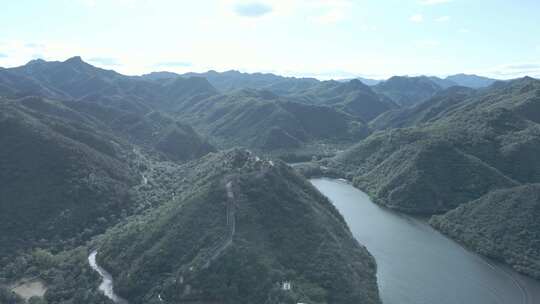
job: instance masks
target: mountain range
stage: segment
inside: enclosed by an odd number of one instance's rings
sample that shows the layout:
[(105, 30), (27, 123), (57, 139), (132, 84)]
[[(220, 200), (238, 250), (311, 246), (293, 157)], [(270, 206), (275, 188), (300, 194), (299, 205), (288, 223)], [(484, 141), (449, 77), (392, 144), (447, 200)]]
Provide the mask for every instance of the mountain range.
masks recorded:
[[(427, 76), (430, 80), (434, 82), (438, 85), (443, 88), (448, 88), (452, 86), (461, 86), (473, 88), (480, 88), (487, 87), (494, 83), (496, 79), (480, 76), (472, 74), (466, 74), (462, 73), (448, 76), (444, 78), (433, 76)], [(374, 86), (386, 80), (379, 80), (367, 78), (359, 77), (355, 79), (358, 79), (363, 83), (369, 86)]]
[[(380, 130), (333, 158), (322, 160), (317, 168), (310, 165), (302, 169), (306, 175), (328, 175), (345, 177), (352, 180), (356, 186), (368, 192), (377, 203), (399, 211), (431, 215), (444, 214), (433, 219), (432, 224), (443, 232), (480, 252), (511, 264), (518, 270), (537, 277), (540, 256), (534, 246), (524, 254), (517, 254), (514, 248), (523, 248), (528, 241), (534, 242), (540, 231), (530, 224), (531, 209), (538, 208), (539, 201), (534, 196), (535, 185), (540, 181), (540, 164), (536, 156), (540, 153), (540, 81), (529, 77), (507, 82), (497, 82), (487, 89), (475, 90), (469, 88), (453, 87), (438, 93), (423, 103), (411, 108), (405, 108), (386, 112), (372, 122), (371, 127)], [(524, 237), (516, 239), (512, 232), (525, 231)], [(501, 214), (507, 214), (507, 219), (500, 221)]]
[[(134, 303), (148, 303), (161, 297), (177, 301), (236, 303), (298, 303), (379, 303), (375, 262), (365, 248), (354, 239), (343, 219), (330, 202), (307, 181), (279, 160), (267, 160), (241, 148), (217, 152), (227, 146), (238, 145), (266, 150), (280, 148), (289, 151), (307, 142), (355, 142), (369, 134), (367, 123), (334, 107), (302, 102), (261, 89), (240, 89), (220, 93), (204, 77), (143, 79), (96, 68), (75, 57), (63, 62), (34, 61), (22, 67), (1, 70), (0, 153), (0, 228), (3, 232), (0, 238), (0, 301), (20, 302), (3, 284), (22, 277), (40, 277), (47, 284), (46, 303), (111, 303), (100, 292), (87, 288), (98, 284), (98, 278), (86, 262), (92, 248), (99, 248), (96, 259), (117, 277), (117, 292)], [(282, 282), (292, 282), (295, 292), (283, 292)]]
[[(22, 278), (39, 277), (49, 286), (43, 300), (52, 303), (112, 303), (102, 294), (87, 287), (99, 285), (99, 277), (87, 264), (88, 255), (95, 250), (97, 262), (115, 277), (115, 291), (131, 303), (348, 303), (381, 303), (376, 275), (377, 265), (367, 249), (356, 241), (339, 212), (303, 176), (344, 177), (369, 194), (376, 203), (398, 211), (428, 215), (432, 226), (473, 250), (503, 262), (532, 277), (540, 278), (540, 229), (535, 222), (539, 208), (540, 155), (540, 81), (529, 77), (503, 82), (464, 73), (443, 78), (397, 76), (369, 85), (359, 80), (331, 81), (235, 71), (179, 74), (163, 71), (131, 77), (90, 65), (77, 56), (62, 62), (35, 60), (21, 67), (0, 69), (0, 232), (0, 301), (23, 303), (9, 292), (5, 284)], [(294, 169), (279, 159), (308, 161)], [(292, 283), (292, 291), (285, 292), (283, 283)]]

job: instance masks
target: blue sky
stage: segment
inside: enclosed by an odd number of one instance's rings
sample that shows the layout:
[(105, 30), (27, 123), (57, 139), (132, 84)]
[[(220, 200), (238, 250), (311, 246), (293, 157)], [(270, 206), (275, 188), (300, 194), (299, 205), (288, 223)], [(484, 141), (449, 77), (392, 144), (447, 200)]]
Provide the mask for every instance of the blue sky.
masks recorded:
[(0, 14), (0, 66), (7, 67), (21, 65), (32, 59), (61, 60), (77, 55), (95, 65), (128, 74), (139, 74), (159, 70), (166, 70), (178, 72), (235, 69), (248, 72), (272, 72), (285, 75), (318, 77), (324, 79), (360, 76), (382, 78), (394, 75), (414, 75), (423, 74), (443, 76), (460, 72), (473, 73), (505, 79), (527, 75), (540, 77), (540, 1), (536, 0), (311, 0), (87, 0), (19, 0), (3, 2)]

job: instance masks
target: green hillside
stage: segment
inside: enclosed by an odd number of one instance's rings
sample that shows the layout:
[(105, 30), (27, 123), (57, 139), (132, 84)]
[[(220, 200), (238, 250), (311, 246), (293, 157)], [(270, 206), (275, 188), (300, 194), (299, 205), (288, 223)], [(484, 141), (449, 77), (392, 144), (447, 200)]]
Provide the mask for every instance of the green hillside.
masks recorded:
[(374, 130), (382, 130), (386, 129), (411, 127), (432, 122), (444, 117), (453, 109), (457, 108), (465, 102), (471, 96), (475, 94), (474, 90), (463, 87), (454, 87), (441, 91), (427, 101), (413, 107), (396, 109), (385, 112), (369, 123)]
[(403, 107), (410, 107), (421, 103), (432, 97), (443, 88), (431, 79), (425, 76), (412, 77), (404, 76), (395, 76), (372, 87), (374, 91), (389, 98), (397, 104)]
[(352, 80), (347, 82), (329, 81), (322, 82), (318, 85), (312, 87), (306, 90), (300, 91), (289, 96), (309, 104), (324, 105), (333, 107), (351, 115), (359, 118), (364, 121), (368, 122), (383, 113), (389, 110), (399, 108), (396, 104), (383, 96), (378, 95), (369, 87), (358, 80)]
[(103, 230), (104, 223), (115, 222), (122, 213), (128, 213), (135, 205), (128, 189), (138, 182), (136, 173), (128, 165), (125, 146), (110, 136), (99, 132), (90, 125), (72, 123), (29, 110), (18, 103), (0, 100), (0, 184), (0, 230), (4, 233), (0, 235), (0, 256), (8, 255), (20, 249), (38, 245), (43, 246), (54, 244), (61, 248), (65, 245), (69, 246), (88, 239), (92, 235)]
[[(233, 150), (211, 155), (188, 165), (185, 169), (188, 187), (174, 200), (108, 232), (99, 248), (98, 262), (114, 274), (118, 293), (125, 296), (132, 303), (149, 303), (160, 295), (165, 301), (204, 303), (298, 303), (379, 303), (375, 274), (375, 263), (366, 250), (355, 241), (342, 218), (329, 201), (284, 163), (260, 160), (246, 151)], [(291, 281), (293, 287), (291, 291), (282, 291), (279, 282)]]
[(353, 142), (361, 139), (368, 135), (369, 131), (365, 124), (351, 116), (329, 107), (304, 104), (292, 102), (285, 98), (280, 97), (268, 91), (252, 90), (242, 90), (231, 93), (212, 97), (193, 103), (187, 104), (178, 111), (180, 118), (191, 124), (200, 132), (214, 139), (218, 146), (228, 148), (235, 146), (240, 146), (265, 151), (271, 151), (281, 149), (294, 149), (310, 143), (319, 142), (339, 143), (344, 142)]
[(497, 190), (488, 193), (477, 200), (465, 204), (441, 216), (436, 216), (431, 220), (431, 224), (440, 231), (461, 242), (476, 251), (487, 256), (506, 263), (523, 273), (540, 279), (540, 223), (538, 219), (540, 215), (540, 184), (531, 184), (507, 189)]
[[(540, 88), (539, 81), (525, 78), (489, 90), (481, 94), (475, 94), (458, 103), (449, 99), (453, 105), (436, 115), (437, 119), (404, 129), (392, 129), (375, 133), (363, 141), (331, 160), (325, 162), (324, 165), (339, 171), (351, 178), (358, 187), (368, 190), (377, 202), (398, 209), (410, 212), (433, 213), (448, 211), (460, 204), (476, 199), (491, 190), (531, 182), (540, 182), (540, 162), (536, 156), (540, 151), (540, 125), (534, 122), (533, 110), (540, 102), (539, 96)], [(437, 96), (435, 101), (427, 103), (438, 104)]]
[[(64, 105), (104, 125), (117, 135), (128, 138), (133, 143), (158, 152), (167, 159), (184, 161), (195, 158), (213, 150), (208, 141), (220, 148), (240, 146), (276, 154), (302, 153), (308, 155), (330, 153), (363, 138), (370, 132), (364, 122), (395, 106), (392, 102), (375, 94), (370, 88), (357, 81), (347, 83), (331, 82), (323, 83), (315, 79), (283, 77), (271, 74), (249, 74), (232, 71), (221, 73), (214, 72), (180, 75), (162, 72), (156, 74), (133, 77), (95, 67), (85, 62), (79, 57), (74, 57), (62, 62), (37, 60), (20, 67), (0, 70), (0, 94), (14, 98), (24, 96), (37, 96), (54, 100), (61, 100)], [(196, 133), (202, 133), (208, 140), (201, 138)], [(225, 93), (220, 94), (213, 84)]]

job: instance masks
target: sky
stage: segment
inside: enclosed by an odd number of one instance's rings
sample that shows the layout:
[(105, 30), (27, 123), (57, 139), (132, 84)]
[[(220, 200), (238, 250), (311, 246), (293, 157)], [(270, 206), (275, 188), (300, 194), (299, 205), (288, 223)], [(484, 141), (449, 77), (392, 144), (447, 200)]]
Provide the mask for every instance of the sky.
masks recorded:
[(19, 0), (2, 2), (0, 13), (0, 67), (20, 66), (33, 59), (62, 60), (78, 55), (91, 64), (130, 75), (136, 75), (155, 71), (194, 72), (237, 70), (245, 72), (270, 72), (287, 76), (314, 77), (322, 79), (364, 77), (380, 79), (395, 75), (427, 75), (444, 76), (459, 73), (472, 73), (503, 79), (525, 76), (540, 77), (540, 0), (248, 0)]

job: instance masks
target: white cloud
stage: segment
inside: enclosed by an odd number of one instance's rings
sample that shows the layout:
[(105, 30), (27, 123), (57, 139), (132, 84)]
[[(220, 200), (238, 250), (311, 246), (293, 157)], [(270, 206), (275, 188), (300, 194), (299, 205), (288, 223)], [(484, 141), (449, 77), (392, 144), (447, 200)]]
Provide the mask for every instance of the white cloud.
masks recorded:
[(501, 65), (485, 71), (485, 74), (491, 75), (492, 77), (504, 79), (510, 79), (522, 77), (527, 76), (535, 77), (536, 78), (540, 77), (540, 62), (522, 62), (520, 63), (516, 63)]
[(219, 0), (223, 12), (227, 15), (238, 15), (238, 6), (243, 6), (257, 4), (271, 9), (271, 14), (265, 14), (274, 17), (281, 17), (285, 16), (289, 17), (298, 15), (299, 14), (307, 16), (308, 19), (317, 23), (326, 24), (338, 22), (347, 19), (349, 13), (349, 9), (358, 2), (351, 0)]
[(424, 21), (424, 18), (422, 14), (416, 14), (412, 16), (408, 19), (411, 21), (416, 23), (420, 23)]
[(244, 17), (260, 17), (265, 15), (271, 13), (273, 9), (272, 8), (271, 6), (265, 3), (259, 2), (249, 2), (245, 3), (239, 3), (235, 5), (234, 10), (237, 15)]
[(435, 19), (438, 22), (446, 22), (450, 21), (451, 17), (449, 16), (442, 16)]
[(458, 32), (463, 33), (468, 33), (472, 32), (468, 29), (466, 28), (462, 28), (458, 30)]
[(266, 6), (271, 7), (273, 16), (279, 16), (296, 14), (297, 13), (322, 12), (338, 9), (346, 9), (355, 3), (354, 0), (217, 0), (222, 10), (227, 13), (234, 12), (239, 5), (247, 5), (255, 3)]
[(420, 3), (423, 5), (435, 5), (439, 4), (448, 3), (452, 1), (453, 0), (420, 0)]
[(113, 67), (117, 66), (121, 66), (121, 64), (117, 58), (107, 57), (93, 57), (87, 60), (92, 64), (96, 64), (104, 66)]

